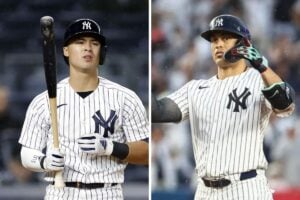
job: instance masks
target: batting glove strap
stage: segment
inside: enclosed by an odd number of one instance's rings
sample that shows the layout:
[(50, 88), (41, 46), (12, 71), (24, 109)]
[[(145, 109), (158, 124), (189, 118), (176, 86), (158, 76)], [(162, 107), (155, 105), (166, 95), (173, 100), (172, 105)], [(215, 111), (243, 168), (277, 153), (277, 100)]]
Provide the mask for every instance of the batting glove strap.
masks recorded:
[(101, 147), (99, 148), (103, 151), (103, 155), (107, 155), (108, 156), (112, 155), (112, 154), (114, 147), (114, 143), (109, 139), (101, 139), (100, 141), (100, 145)]

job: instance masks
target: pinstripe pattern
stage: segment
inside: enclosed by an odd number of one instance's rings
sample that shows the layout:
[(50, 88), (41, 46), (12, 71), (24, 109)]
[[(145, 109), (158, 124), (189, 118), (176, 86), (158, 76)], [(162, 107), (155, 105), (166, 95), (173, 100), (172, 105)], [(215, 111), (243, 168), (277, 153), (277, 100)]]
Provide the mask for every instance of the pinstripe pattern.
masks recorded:
[[(67, 78), (58, 83), (57, 89), (58, 121), (60, 145), (61, 152), (65, 154), (65, 158), (64, 181), (75, 181), (87, 183), (101, 182), (102, 183), (123, 183), (124, 179), (124, 170), (127, 164), (120, 161), (116, 158), (108, 156), (98, 156), (86, 154), (81, 152), (75, 140), (83, 135), (95, 132), (97, 127), (101, 135), (105, 133), (105, 128), (101, 126), (96, 127), (93, 117), (98, 110), (105, 120), (109, 118), (112, 110), (116, 113), (117, 117), (114, 127), (114, 133), (108, 132), (108, 137), (117, 142), (131, 142), (141, 140), (148, 137), (149, 132), (146, 112), (141, 101), (133, 91), (119, 85), (99, 76), (99, 84), (96, 90), (88, 96), (82, 99), (70, 86)], [(43, 93), (34, 98), (27, 111), (25, 120), (19, 142), (24, 146), (42, 151), (46, 146), (52, 145), (52, 136), (50, 126), (49, 106), (47, 92)], [(46, 173), (46, 181), (53, 181), (53, 173)]]
[[(194, 80), (189, 82), (181, 88), (170, 95), (168, 97), (177, 103), (182, 113), (183, 119), (190, 119), (193, 144), (193, 148), (196, 165), (196, 170), (198, 177), (212, 177), (216, 178), (248, 171), (252, 169), (267, 169), (267, 163), (263, 151), (263, 141), (264, 131), (268, 123), (269, 117), (272, 111), (270, 107), (261, 92), (264, 85), (259, 73), (251, 68), (241, 74), (236, 76), (229, 77), (221, 81), (215, 76), (207, 80)], [(241, 97), (237, 102), (230, 101), (230, 95), (235, 98), (235, 94)], [(242, 100), (245, 100), (245, 104), (246, 108), (242, 108)], [(243, 187), (244, 191), (248, 191)]]

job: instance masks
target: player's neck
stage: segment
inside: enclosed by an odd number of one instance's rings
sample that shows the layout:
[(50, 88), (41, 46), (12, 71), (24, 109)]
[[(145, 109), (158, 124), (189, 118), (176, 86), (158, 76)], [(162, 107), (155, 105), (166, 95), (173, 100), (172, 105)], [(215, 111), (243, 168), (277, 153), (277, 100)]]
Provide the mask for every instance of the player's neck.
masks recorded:
[(69, 82), (69, 83), (73, 89), (77, 92), (81, 92), (92, 91), (96, 89), (99, 83), (99, 80), (97, 74), (92, 76), (91, 75), (80, 73), (82, 74), (76, 73), (78, 74), (74, 74), (70, 75)]
[(231, 65), (227, 67), (218, 67), (218, 71), (217, 75), (218, 79), (222, 80), (229, 77), (238, 75), (242, 73), (247, 70), (247, 67), (245, 63), (243, 62), (244, 63), (239, 63)]

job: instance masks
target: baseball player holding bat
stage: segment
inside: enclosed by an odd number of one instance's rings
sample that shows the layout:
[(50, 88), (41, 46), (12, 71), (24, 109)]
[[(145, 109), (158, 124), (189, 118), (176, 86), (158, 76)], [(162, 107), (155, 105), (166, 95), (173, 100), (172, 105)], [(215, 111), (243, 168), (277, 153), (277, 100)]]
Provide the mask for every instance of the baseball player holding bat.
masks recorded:
[[(122, 184), (124, 180), (124, 171), (128, 163), (148, 165), (148, 123), (145, 109), (139, 97), (132, 91), (118, 84), (98, 76), (98, 65), (104, 63), (106, 48), (106, 39), (100, 26), (94, 21), (90, 19), (78, 19), (70, 24), (65, 31), (63, 47), (64, 58), (69, 67), (69, 77), (57, 83), (57, 110), (59, 141), (59, 150), (52, 148), (53, 140), (51, 131), (48, 95), (46, 91), (36, 96), (29, 105), (19, 141), (22, 145), (21, 156), (23, 165), (30, 170), (40, 172), (46, 172), (45, 180), (49, 183), (46, 189), (45, 199), (71, 199), (123, 199)], [(58, 171), (63, 171), (64, 188), (60, 188), (53, 186), (54, 174)]]
[(190, 119), (194, 155), (196, 163), (196, 172), (198, 179), (198, 184), (195, 199), (210, 199), (214, 200), (227, 199), (234, 199), (238, 200), (247, 199), (272, 199), (272, 192), (268, 185), (265, 175), (267, 164), (263, 151), (263, 143), (264, 131), (268, 124), (270, 114), (273, 112), (279, 116), (288, 116), (294, 111), (294, 91), (291, 86), (280, 78), (268, 65), (267, 59), (252, 45), (250, 32), (240, 18), (230, 15), (221, 15), (213, 18), (207, 31), (200, 35), (211, 44), (211, 53), (213, 60), (217, 66), (217, 74), (207, 80), (193, 80), (187, 83), (183, 87), (166, 97), (159, 100), (152, 98), (152, 122), (179, 122), (186, 119)]

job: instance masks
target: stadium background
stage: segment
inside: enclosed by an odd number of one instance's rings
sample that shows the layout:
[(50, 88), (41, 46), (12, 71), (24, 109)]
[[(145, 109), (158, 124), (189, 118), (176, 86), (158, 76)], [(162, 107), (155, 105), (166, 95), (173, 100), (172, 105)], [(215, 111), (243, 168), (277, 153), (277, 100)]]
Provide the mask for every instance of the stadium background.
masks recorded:
[[(76, 0), (25, 0), (21, 1), (15, 0), (0, 0), (0, 103), (0, 200), (42, 199), (46, 187), (42, 181), (42, 174), (29, 172), (21, 166), (19, 155), (20, 145), (17, 143), (27, 107), (34, 96), (46, 89), (43, 67), (41, 39), (39, 20), (43, 15), (51, 15), (55, 20), (55, 31), (56, 35), (58, 80), (68, 76), (68, 68), (62, 58), (62, 42), (65, 29), (70, 22), (78, 18), (87, 17), (91, 18), (98, 22), (103, 30), (107, 40), (108, 48), (106, 62), (100, 69), (100, 74), (135, 91), (141, 98), (146, 108), (148, 108), (148, 13), (148, 1), (142, 0)], [(148, 199), (148, 167), (129, 165), (126, 171), (124, 189), (126, 199)]]
[[(177, 89), (191, 79), (209, 78), (216, 73), (216, 67), (212, 62), (209, 43), (200, 37), (200, 33), (207, 29), (209, 22), (214, 16), (226, 13), (239, 16), (246, 22), (251, 33), (254, 44), (268, 59), (271, 67), (296, 89), (296, 104), (299, 105), (300, 100), (300, 14), (300, 0), (266, 0), (262, 1), (258, 0), (161, 0), (152, 0), (152, 35), (151, 39), (152, 47), (152, 69), (151, 73), (152, 85), (152, 91), (158, 95), (164, 96)], [(192, 147), (188, 122), (184, 122), (176, 125), (168, 124), (169, 125), (153, 124), (152, 129), (152, 157), (151, 174), (152, 200), (160, 199), (185, 200), (193, 199), (196, 185)], [(283, 119), (272, 116), (270, 125), (267, 130), (264, 145), (265, 153), (269, 163), (267, 174), (271, 186), (276, 191), (274, 195), (275, 200), (284, 199), (300, 199), (300, 133), (299, 106), (297, 106), (297, 110), (293, 116)]]

